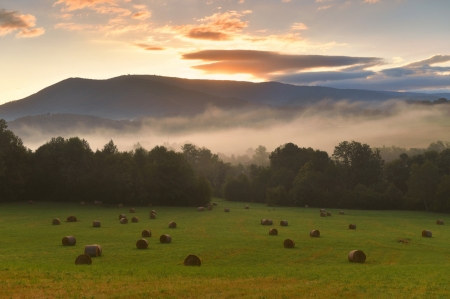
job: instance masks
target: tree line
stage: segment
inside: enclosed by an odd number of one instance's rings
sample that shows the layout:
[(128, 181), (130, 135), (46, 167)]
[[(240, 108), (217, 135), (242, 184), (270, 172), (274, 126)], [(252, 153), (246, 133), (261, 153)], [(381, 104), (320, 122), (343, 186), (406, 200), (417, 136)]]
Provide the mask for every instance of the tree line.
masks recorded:
[(238, 201), (266, 203), (271, 206), (302, 206), (336, 208), (373, 209), (411, 209), (450, 212), (450, 148), (443, 143), (429, 150), (412, 155), (404, 153), (387, 163), (383, 160), (379, 149), (354, 141), (344, 141), (336, 146), (331, 157), (327, 152), (298, 146), (289, 142), (268, 153), (264, 146), (258, 146), (248, 164), (231, 165), (206, 148), (200, 148), (191, 144), (184, 144), (179, 153), (158, 145), (149, 151), (139, 146), (134, 151), (120, 152), (112, 140), (100, 150), (93, 151), (86, 140), (75, 137), (66, 139), (61, 137), (54, 138), (33, 151), (27, 149), (16, 135), (8, 129), (5, 121), (0, 119), (0, 201), (36, 200), (47, 201), (100, 201), (113, 204), (120, 203), (138, 205), (143, 204), (189, 206), (198, 206), (207, 204), (212, 196), (222, 197), (230, 201)]

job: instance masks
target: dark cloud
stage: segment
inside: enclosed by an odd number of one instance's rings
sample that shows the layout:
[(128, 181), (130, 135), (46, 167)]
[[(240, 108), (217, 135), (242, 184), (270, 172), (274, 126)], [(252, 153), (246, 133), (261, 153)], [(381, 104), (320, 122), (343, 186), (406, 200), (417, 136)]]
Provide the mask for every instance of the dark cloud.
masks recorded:
[(427, 59), (415, 62), (407, 65), (406, 67), (420, 67), (426, 65), (430, 65), (438, 63), (442, 63), (450, 61), (450, 55), (436, 55)]
[(306, 85), (317, 82), (321, 82), (345, 80), (362, 78), (366, 78), (377, 73), (370, 71), (365, 71), (363, 72), (304, 72), (293, 74), (273, 76), (270, 77), (270, 80), (293, 84), (304, 84)]
[(186, 35), (187, 37), (195, 39), (215, 40), (216, 41), (227, 40), (231, 39), (230, 35), (220, 32), (206, 31), (202, 29), (191, 29)]
[(11, 33), (16, 30), (20, 30), (16, 37), (32, 37), (41, 35), (46, 31), (42, 28), (31, 28), (35, 26), (36, 18), (32, 15), (24, 15), (19, 12), (15, 11), (7, 11), (4, 9), (0, 9), (0, 37)]
[(381, 63), (381, 59), (373, 57), (328, 56), (318, 55), (290, 55), (267, 51), (245, 50), (205, 50), (182, 55), (184, 59), (208, 61), (215, 61), (211, 63), (199, 65), (192, 67), (211, 73), (225, 73), (229, 74), (242, 73), (246, 73), (261, 77), (265, 77), (269, 74), (275, 72), (298, 71), (312, 69), (322, 67), (338, 67), (367, 64)]

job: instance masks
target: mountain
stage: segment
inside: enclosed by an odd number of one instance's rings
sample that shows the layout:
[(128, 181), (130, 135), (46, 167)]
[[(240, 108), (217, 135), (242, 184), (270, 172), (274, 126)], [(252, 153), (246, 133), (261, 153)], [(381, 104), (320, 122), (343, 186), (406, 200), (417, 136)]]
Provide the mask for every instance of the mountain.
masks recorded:
[(283, 107), (305, 107), (324, 100), (337, 101), (341, 100), (356, 101), (373, 101), (380, 102), (392, 99), (420, 101), (433, 101), (450, 94), (441, 94), (437, 95), (429, 94), (391, 92), (348, 89), (340, 89), (312, 86), (299, 86), (274, 82), (257, 83), (237, 81), (196, 80), (149, 75), (127, 75), (104, 80), (96, 80), (77, 78), (69, 78), (46, 88), (26, 98), (0, 105), (0, 118), (11, 120), (22, 117), (49, 113), (58, 114), (79, 114), (111, 119), (135, 119), (149, 116), (153, 117), (176, 116), (190, 116), (204, 112), (210, 105), (224, 109), (253, 109), (260, 106)]

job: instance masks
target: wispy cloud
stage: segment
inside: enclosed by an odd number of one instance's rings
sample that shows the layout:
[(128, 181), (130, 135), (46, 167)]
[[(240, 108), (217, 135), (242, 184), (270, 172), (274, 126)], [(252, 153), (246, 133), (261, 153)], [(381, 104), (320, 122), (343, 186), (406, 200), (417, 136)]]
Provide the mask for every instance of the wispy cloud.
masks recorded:
[(161, 51), (166, 49), (163, 47), (153, 45), (144, 43), (135, 43), (134, 45), (145, 50), (152, 51)]
[(65, 10), (71, 11), (74, 10), (82, 9), (88, 7), (94, 7), (99, 4), (106, 3), (108, 3), (114, 5), (116, 1), (112, 0), (59, 0), (53, 4), (55, 5), (53, 6), (60, 4), (64, 4), (65, 6)]
[(305, 24), (301, 23), (294, 23), (291, 28), (293, 29), (291, 30), (307, 30), (308, 28)]
[(144, 10), (133, 14), (132, 17), (132, 18), (141, 20), (145, 20), (151, 17), (152, 13), (150, 11)]
[(35, 37), (41, 35), (45, 33), (45, 28), (33, 28), (36, 24), (36, 17), (30, 14), (25, 15), (17, 11), (7, 11), (4, 9), (0, 9), (0, 36), (4, 36), (18, 30), (20, 31), (16, 35), (16, 37)]

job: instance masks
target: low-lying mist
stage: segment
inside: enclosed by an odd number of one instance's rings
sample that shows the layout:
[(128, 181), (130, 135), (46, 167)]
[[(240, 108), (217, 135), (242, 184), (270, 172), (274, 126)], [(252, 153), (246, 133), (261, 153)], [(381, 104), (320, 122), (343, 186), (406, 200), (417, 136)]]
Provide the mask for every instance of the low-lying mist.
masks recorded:
[(450, 105), (445, 104), (429, 106), (408, 104), (398, 101), (390, 101), (379, 104), (370, 104), (359, 102), (331, 102), (323, 101), (312, 107), (304, 108), (264, 108), (253, 110), (223, 110), (211, 107), (201, 114), (194, 117), (182, 117), (149, 118), (130, 121), (116, 121), (104, 120), (94, 125), (75, 120), (71, 125), (59, 125), (51, 121), (51, 114), (44, 124), (26, 124), (16, 120), (9, 128), (23, 140), (25, 146), (34, 150), (54, 137), (61, 136), (66, 138), (76, 136), (87, 140), (93, 150), (102, 148), (111, 138), (121, 151), (130, 150), (138, 143), (145, 148), (150, 149), (157, 145), (172, 144), (176, 147), (187, 142), (206, 147), (215, 153), (220, 152), (226, 154), (244, 154), (248, 148), (263, 145), (270, 151), (283, 144), (291, 141), (301, 147), (309, 147), (326, 151), (331, 154), (335, 146), (344, 140), (366, 143), (373, 147), (378, 147), (395, 145), (406, 148), (424, 148), (436, 140), (447, 140), (450, 132)]

